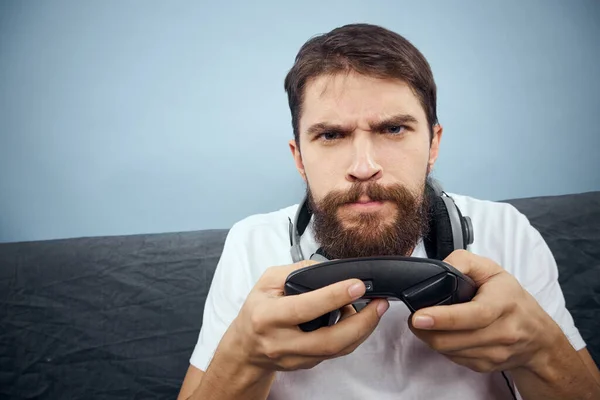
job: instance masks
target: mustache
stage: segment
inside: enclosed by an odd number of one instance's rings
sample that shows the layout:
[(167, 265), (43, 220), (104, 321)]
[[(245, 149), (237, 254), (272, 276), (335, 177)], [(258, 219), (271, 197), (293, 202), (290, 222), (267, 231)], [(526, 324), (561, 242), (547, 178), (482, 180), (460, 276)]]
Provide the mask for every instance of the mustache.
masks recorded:
[[(313, 211), (315, 238), (328, 258), (346, 258), (379, 255), (409, 255), (420, 238), (427, 232), (429, 224), (429, 197), (424, 183), (422, 187), (412, 189), (400, 184), (383, 185), (376, 182), (353, 182), (351, 188), (344, 190), (333, 190), (316, 203), (309, 186), (307, 187), (308, 207)], [(360, 213), (354, 216), (354, 225), (346, 228), (338, 215), (339, 208), (345, 204), (357, 202), (361, 196), (367, 196), (374, 201), (389, 201), (395, 204), (395, 215), (392, 222), (384, 225), (377, 214), (365, 213)]]
[(366, 195), (370, 200), (383, 202), (388, 201), (399, 203), (405, 203), (407, 200), (416, 197), (406, 187), (400, 184), (396, 184), (384, 186), (374, 182), (366, 183), (357, 182), (352, 184), (352, 186), (347, 190), (332, 191), (326, 195), (322, 202), (326, 207), (330, 209), (350, 203), (356, 203), (361, 197)]

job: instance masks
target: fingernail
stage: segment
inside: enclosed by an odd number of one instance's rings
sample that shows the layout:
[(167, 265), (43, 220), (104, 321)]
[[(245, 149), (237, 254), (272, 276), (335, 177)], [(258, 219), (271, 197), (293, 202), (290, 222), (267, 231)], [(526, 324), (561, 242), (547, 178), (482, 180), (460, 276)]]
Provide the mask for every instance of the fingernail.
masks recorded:
[(357, 283), (353, 285), (348, 289), (350, 296), (354, 299), (356, 299), (360, 297), (364, 294), (365, 288), (363, 283)]
[(381, 301), (377, 306), (377, 313), (380, 318), (388, 309), (389, 307), (389, 305), (388, 301)]
[(433, 327), (434, 323), (434, 321), (432, 317), (425, 315), (421, 315), (423, 316), (418, 316), (413, 319), (413, 325), (415, 328), (424, 329), (428, 329)]

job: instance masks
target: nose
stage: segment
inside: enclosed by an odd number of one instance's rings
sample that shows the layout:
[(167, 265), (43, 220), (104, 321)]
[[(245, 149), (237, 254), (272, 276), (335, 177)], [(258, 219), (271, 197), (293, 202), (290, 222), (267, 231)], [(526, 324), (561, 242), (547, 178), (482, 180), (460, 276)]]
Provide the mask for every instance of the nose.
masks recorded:
[(376, 180), (380, 179), (383, 173), (382, 168), (376, 161), (375, 150), (371, 141), (368, 137), (362, 138), (358, 137), (354, 139), (353, 148), (353, 158), (351, 164), (347, 170), (346, 179), (352, 183), (356, 182)]

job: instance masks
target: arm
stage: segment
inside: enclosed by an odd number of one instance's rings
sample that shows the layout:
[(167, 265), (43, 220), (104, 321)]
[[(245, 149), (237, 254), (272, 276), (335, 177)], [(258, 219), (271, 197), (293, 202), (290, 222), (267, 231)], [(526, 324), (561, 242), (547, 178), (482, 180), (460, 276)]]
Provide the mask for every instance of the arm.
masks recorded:
[(201, 370), (190, 364), (187, 371), (183, 381), (182, 386), (178, 395), (177, 400), (186, 400), (190, 399), (194, 391), (200, 384), (205, 372)]
[[(416, 311), (411, 321), (411, 330), (429, 345), (457, 363), (479, 372), (509, 371), (513, 377), (520, 393), (525, 400), (557, 400), (600, 399), (600, 386), (597, 379), (598, 372), (587, 352), (578, 353), (559, 325), (540, 305), (533, 296), (522, 287), (516, 279), (493, 261), (462, 251), (457, 251), (448, 256), (448, 261), (474, 280), (479, 287), (477, 294), (471, 302), (449, 306), (438, 306)], [(556, 293), (550, 289), (545, 293)]]
[[(374, 300), (357, 314), (348, 304), (364, 295), (366, 289), (362, 281), (355, 279), (339, 282), (321, 289), (295, 296), (283, 296), (283, 287), (286, 277), (294, 270), (315, 262), (307, 261), (288, 266), (269, 268), (251, 291), (240, 311), (223, 336), (204, 374), (196, 369), (190, 369), (181, 390), (180, 399), (225, 400), (242, 398), (253, 400), (266, 399), (275, 378), (276, 371), (287, 371), (312, 368), (324, 360), (339, 357), (353, 352), (374, 330), (388, 305), (386, 299)], [(340, 308), (344, 310), (341, 320), (336, 325), (309, 332), (300, 331), (298, 325)]]
[(266, 370), (246, 364), (232, 355), (227, 353), (226, 349), (231, 348), (232, 344), (226, 342), (230, 339), (226, 336), (223, 341), (223, 345), (218, 348), (213, 359), (206, 372), (201, 374), (199, 381), (189, 385), (188, 394), (191, 390), (190, 395), (181, 399), (190, 400), (221, 400), (236, 399), (263, 400), (267, 398), (275, 377), (275, 372)]
[[(552, 320), (546, 318), (548, 328), (544, 336), (550, 337), (551, 350), (546, 354), (541, 356), (542, 362), (537, 363), (533, 362), (529, 368), (520, 369), (512, 372), (516, 384), (525, 399), (535, 399), (541, 396), (550, 399), (557, 398), (575, 398), (579, 392), (585, 393), (585, 386), (595, 387), (593, 383), (600, 386), (600, 373), (586, 348), (584, 342), (575, 325), (572, 317), (567, 309), (562, 289), (558, 281), (558, 267), (551, 251), (537, 230), (529, 227), (530, 233), (526, 242), (531, 250), (526, 252), (526, 263), (535, 266), (524, 279), (526, 287), (531, 287), (530, 291), (539, 305)], [(599, 398), (597, 394), (591, 398)]]
[[(191, 400), (200, 399), (204, 400), (217, 399), (235, 399), (239, 398), (258, 399), (266, 399), (273, 381), (268, 377), (275, 374), (266, 374), (265, 379), (261, 379), (263, 374), (253, 374), (251, 370), (243, 370), (237, 364), (233, 364), (224, 360), (220, 354), (216, 354), (214, 359), (206, 373), (192, 365), (188, 369), (179, 394), (176, 400)], [(224, 380), (227, 384), (221, 384)]]
[(583, 349), (577, 353), (557, 325), (554, 335), (553, 347), (542, 353), (527, 366), (514, 369), (511, 373), (518, 389), (524, 400), (585, 399), (600, 399), (600, 374), (587, 350)]
[(591, 356), (589, 352), (585, 348), (578, 351), (578, 354), (584, 364), (590, 372), (598, 385), (600, 385), (600, 371)]

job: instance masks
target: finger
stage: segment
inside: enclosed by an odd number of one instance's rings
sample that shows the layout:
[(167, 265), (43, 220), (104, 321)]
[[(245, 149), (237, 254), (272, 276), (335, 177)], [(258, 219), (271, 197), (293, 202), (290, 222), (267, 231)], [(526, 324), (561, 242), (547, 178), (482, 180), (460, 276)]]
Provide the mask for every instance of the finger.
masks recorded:
[(356, 314), (356, 311), (352, 305), (347, 305), (342, 308), (341, 311), (340, 321), (353, 315)]
[(443, 332), (435, 331), (425, 331), (414, 328), (409, 321), (409, 329), (422, 341), (434, 350), (443, 354), (453, 354), (465, 349), (482, 344), (483, 340), (480, 339), (476, 341), (474, 331)]
[(486, 258), (464, 250), (458, 250), (451, 253), (444, 261), (454, 267), (462, 273), (470, 277), (475, 282), (478, 287), (496, 275), (505, 271), (503, 268), (490, 259)]
[(449, 330), (473, 330), (486, 328), (499, 318), (503, 312), (502, 302), (496, 303), (489, 301), (490, 297), (485, 298), (484, 293), (479, 293), (471, 302), (444, 306), (435, 306), (419, 310), (412, 315), (411, 320), (412, 325), (417, 329), (444, 331)]
[(260, 289), (265, 290), (276, 290), (279, 295), (283, 295), (283, 288), (288, 275), (299, 269), (307, 267), (311, 265), (318, 264), (319, 262), (312, 260), (305, 260), (289, 265), (278, 266), (270, 267), (264, 272), (256, 286)]
[(510, 347), (496, 346), (492, 346), (488, 347), (481, 347), (468, 349), (454, 354), (446, 354), (446, 356), (453, 361), (469, 367), (480, 372), (487, 372), (512, 369), (519, 364), (513, 353), (513, 351)]
[(470, 302), (445, 306), (435, 306), (422, 309), (415, 312), (411, 318), (414, 327), (418, 329), (441, 330), (472, 330), (485, 328), (509, 311), (516, 295), (514, 290), (516, 281), (511, 275), (505, 273), (494, 276), (494, 281), (480, 287), (476, 295)]
[(277, 300), (279, 306), (275, 307), (273, 317), (275, 321), (288, 325), (296, 325), (313, 320), (334, 310), (340, 309), (363, 296), (366, 290), (364, 283), (358, 279), (349, 279), (329, 285), (319, 289), (297, 295), (282, 297)]
[(299, 335), (293, 342), (294, 349), (301, 354), (309, 356), (323, 356), (327, 358), (333, 358), (348, 354), (352, 352), (370, 336), (377, 326), (382, 316), (389, 307), (389, 302), (385, 299), (377, 299), (372, 301), (363, 309), (359, 312), (352, 315), (334, 325)]
[(511, 337), (505, 335), (505, 330), (495, 324), (481, 330), (457, 331), (427, 331), (414, 328), (409, 319), (409, 329), (421, 340), (434, 350), (444, 354), (454, 354), (459, 353), (467, 349), (489, 346), (502, 345), (512, 345), (514, 341)]

